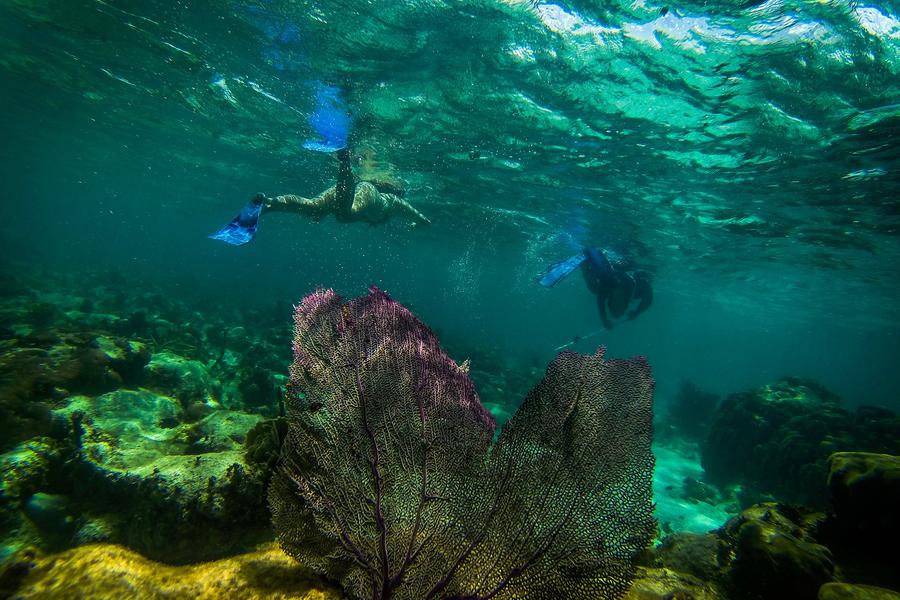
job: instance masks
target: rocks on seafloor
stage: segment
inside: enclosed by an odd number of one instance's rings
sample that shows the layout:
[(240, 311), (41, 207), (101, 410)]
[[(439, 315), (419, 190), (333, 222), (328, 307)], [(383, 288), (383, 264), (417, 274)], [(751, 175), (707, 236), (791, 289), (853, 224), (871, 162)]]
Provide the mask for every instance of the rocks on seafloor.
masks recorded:
[(820, 508), (827, 506), (828, 495), (825, 483), (828, 470), (827, 459), (832, 453), (849, 450), (896, 453), (900, 451), (900, 419), (890, 410), (862, 406), (854, 414), (843, 407), (839, 397), (814, 381), (796, 378), (787, 378), (752, 391), (730, 395), (717, 409), (707, 437), (702, 446), (702, 464), (708, 481), (721, 486), (736, 483), (743, 484), (749, 497), (771, 494), (780, 501), (800, 503)]
[(720, 533), (732, 546), (733, 558), (727, 580), (730, 593), (735, 598), (789, 598), (797, 600), (814, 600), (821, 585), (831, 581), (834, 575), (834, 564), (830, 550), (817, 542), (811, 532), (824, 517), (821, 513), (809, 513), (787, 506), (774, 503), (763, 503), (749, 508), (727, 523)]
[(219, 410), (194, 423), (184, 423), (182, 403), (170, 397), (143, 389), (114, 391), (96, 397), (74, 396), (66, 406), (55, 412), (61, 418), (71, 420), (78, 431), (78, 461), (67, 468), (72, 475), (72, 495), (78, 498), (86, 515), (77, 539), (96, 540), (106, 532), (111, 536), (104, 541), (124, 542), (153, 558), (177, 563), (218, 558), (268, 536), (264, 479), (253, 474), (244, 461), (243, 443), (247, 432), (262, 418), (257, 415)]
[(862, 583), (880, 584), (900, 590), (900, 573), (896, 547), (900, 529), (900, 456), (858, 452), (843, 452), (832, 455), (829, 462), (830, 468), (828, 483), (833, 511), (826, 528), (827, 543), (839, 561), (847, 580)]
[(639, 567), (637, 575), (632, 586), (625, 596), (623, 600), (724, 600), (726, 597), (720, 588), (715, 584), (684, 573), (665, 568), (653, 568)]
[(165, 351), (154, 354), (145, 368), (146, 376), (146, 385), (151, 388), (168, 393), (179, 400), (185, 408), (194, 402), (205, 402), (212, 396), (213, 386), (207, 367), (199, 361), (187, 359), (174, 353)]
[(837, 519), (850, 522), (860, 536), (875, 536), (879, 538), (890, 538), (893, 545), (900, 533), (900, 506), (900, 456), (858, 452), (843, 452), (832, 455), (829, 461), (830, 469), (828, 480), (832, 506)]
[(38, 334), (31, 334), (0, 342), (0, 451), (10, 450), (16, 443), (38, 436), (55, 435), (49, 413), (71, 394), (109, 392), (119, 386), (139, 383), (143, 375), (143, 368), (150, 358), (149, 350), (142, 342), (100, 335), (95, 332), (73, 333), (58, 333), (51, 330)]
[(818, 600), (900, 600), (900, 593), (883, 588), (866, 585), (860, 585), (844, 583), (829, 583), (822, 586), (819, 591)]
[(13, 597), (22, 600), (33, 600), (47, 598), (88, 598), (100, 600), (122, 599), (137, 600), (165, 598), (171, 600), (191, 599), (210, 600), (338, 600), (343, 595), (309, 572), (273, 544), (262, 547), (256, 551), (212, 562), (190, 566), (172, 566), (153, 562), (126, 548), (108, 543), (82, 546), (59, 554), (36, 558), (30, 572), (21, 579)]
[(688, 574), (705, 581), (717, 580), (721, 578), (731, 550), (716, 533), (697, 534), (684, 532), (668, 535), (654, 551), (654, 565), (666, 567), (678, 572)]

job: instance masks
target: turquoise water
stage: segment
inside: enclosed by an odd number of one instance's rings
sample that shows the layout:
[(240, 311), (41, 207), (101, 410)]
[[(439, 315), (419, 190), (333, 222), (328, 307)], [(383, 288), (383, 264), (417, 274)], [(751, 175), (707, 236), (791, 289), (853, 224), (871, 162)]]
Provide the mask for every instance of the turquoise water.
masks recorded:
[[(730, 3), (663, 5), (517, 2), (254, 3), (4, 2), (2, 8), (3, 249), (5, 258), (75, 269), (114, 266), (164, 287), (188, 276), (191, 290), (218, 304), (255, 305), (277, 296), (294, 301), (318, 284), (356, 295), (374, 282), (416, 308), (423, 320), (453, 336), (523, 359), (545, 361), (556, 346), (599, 328), (592, 297), (572, 279), (549, 292), (532, 284), (545, 265), (572, 253), (558, 232), (578, 226), (582, 244), (629, 243), (655, 273), (655, 306), (639, 319), (583, 344), (605, 343), (614, 355), (646, 354), (654, 366), (662, 402), (683, 377), (724, 394), (789, 373), (817, 378), (855, 404), (893, 402), (896, 397), (897, 317), (897, 156), (900, 29), (893, 6), (772, 2), (741, 7)], [(376, 167), (407, 182), (409, 200), (433, 220), (433, 228), (411, 231), (396, 223), (376, 228), (272, 215), (252, 246), (235, 249), (205, 239), (257, 191), (312, 195), (332, 184), (337, 165), (330, 156), (303, 149), (316, 79), (345, 87), (353, 119), (352, 144), (372, 154)]]
[[(354, 298), (373, 284), (387, 291), (434, 329), (455, 360), (471, 357), (475, 383), (488, 386), (492, 372), (525, 372), (516, 390), (481, 390), (499, 416), (509, 415), (562, 345), (587, 353), (602, 343), (613, 357), (647, 356), (656, 380), (656, 412), (663, 417), (685, 379), (722, 396), (762, 386), (788, 374), (816, 380), (839, 395), (848, 407), (875, 404), (899, 410), (900, 310), (900, 85), (900, 6), (894, 2), (543, 2), (508, 0), (175, 2), (110, 0), (0, 1), (0, 266), (24, 278), (72, 276), (66, 293), (91, 298), (93, 288), (77, 284), (82, 274), (116, 271), (127, 288), (161, 294), (251, 330), (261, 310), (289, 334), (291, 305), (320, 285)], [(378, 226), (264, 213), (258, 236), (249, 246), (231, 247), (205, 237), (226, 223), (254, 193), (315, 195), (334, 183), (338, 167), (333, 155), (303, 148), (313, 135), (308, 122), (322, 84), (340, 88), (352, 119), (350, 142), (358, 175), (388, 177), (405, 185), (407, 200), (432, 221), (431, 227), (411, 227), (400, 218)], [(547, 265), (570, 256), (583, 245), (624, 248), (653, 277), (654, 305), (638, 318), (603, 332), (593, 297), (576, 274), (548, 291), (535, 283)], [(694, 528), (702, 531), (726, 513), (717, 512)], [(291, 358), (284, 345), (281, 370)]]

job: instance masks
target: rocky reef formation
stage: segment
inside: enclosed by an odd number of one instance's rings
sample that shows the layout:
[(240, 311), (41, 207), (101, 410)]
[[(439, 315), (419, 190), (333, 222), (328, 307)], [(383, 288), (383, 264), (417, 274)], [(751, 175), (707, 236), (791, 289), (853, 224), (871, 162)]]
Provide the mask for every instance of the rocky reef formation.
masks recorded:
[(644, 359), (604, 361), (601, 350), (594, 357), (561, 352), (493, 444), (494, 420), (481, 405), (466, 370), (445, 355), (433, 333), (384, 293), (373, 288), (368, 296), (344, 304), (334, 291), (320, 291), (306, 297), (295, 312), (295, 355), (288, 398), (288, 430), (283, 463), (270, 490), (274, 526), (285, 550), (329, 577), (340, 580), (345, 591), (355, 598), (617, 598), (625, 594), (633, 577), (635, 558), (649, 544), (655, 528), (651, 500), (652, 379)]
[[(679, 533), (668, 536), (647, 557), (648, 574), (660, 569), (691, 576), (704, 585), (692, 588), (684, 578), (678, 583), (689, 597), (716, 597), (755, 600), (774, 598), (819, 599), (858, 598), (892, 598), (900, 596), (889, 588), (900, 589), (896, 566), (895, 540), (900, 522), (896, 508), (900, 505), (900, 457), (865, 453), (837, 453), (830, 458), (828, 482), (831, 498), (828, 512), (820, 512), (789, 504), (768, 502), (750, 506), (717, 530), (706, 534)], [(664, 598), (669, 596), (648, 594), (645, 598)]]
[(716, 411), (708, 436), (702, 444), (702, 464), (708, 480), (721, 486), (738, 483), (745, 487), (745, 498), (773, 497), (786, 502), (796, 502), (818, 507), (827, 506), (828, 497), (825, 482), (828, 469), (827, 460), (832, 453), (851, 450), (900, 454), (900, 418), (889, 410), (873, 407), (862, 407), (853, 413), (842, 407), (839, 397), (815, 382), (794, 378), (788, 378), (752, 391), (730, 395)]
[[(231, 315), (202, 315), (179, 300), (135, 290), (115, 274), (86, 274), (75, 286), (63, 278), (44, 277), (27, 283), (13, 277), (0, 303), (0, 457), (0, 561), (29, 546), (47, 552), (95, 541), (125, 543), (151, 557), (177, 563), (208, 559), (239, 551), (271, 536), (264, 493), (269, 472), (243, 460), (246, 433), (265, 417), (279, 413), (279, 388), (288, 362), (274, 350), (279, 336), (238, 339), (247, 333), (240, 325), (224, 324)], [(65, 293), (70, 289), (92, 289), (91, 297)]]

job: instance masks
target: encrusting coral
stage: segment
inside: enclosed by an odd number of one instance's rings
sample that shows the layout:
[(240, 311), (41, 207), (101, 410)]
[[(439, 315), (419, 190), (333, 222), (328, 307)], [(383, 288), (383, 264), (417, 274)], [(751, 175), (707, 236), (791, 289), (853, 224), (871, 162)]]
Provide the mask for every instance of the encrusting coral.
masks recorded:
[(445, 355), (433, 333), (402, 306), (374, 287), (369, 295), (344, 304), (334, 291), (318, 291), (306, 297), (295, 311), (294, 360), (287, 400), (289, 429), (281, 467), (269, 491), (274, 525), (285, 551), (340, 583), (351, 597), (386, 598), (621, 598), (634, 577), (634, 558), (649, 544), (655, 529), (651, 501), (652, 377), (644, 359), (604, 361), (601, 350), (594, 357), (565, 352), (558, 356), (494, 443), (494, 418), (482, 407), (466, 370)]
[(131, 600), (147, 600), (165, 598), (172, 600), (216, 600), (226, 598), (232, 600), (338, 600), (341, 594), (313, 576), (302, 565), (298, 565), (273, 545), (263, 546), (252, 552), (212, 562), (187, 566), (172, 566), (151, 561), (124, 547), (110, 544), (91, 544), (46, 557), (35, 558), (23, 571), (14, 588), (15, 597), (24, 600), (48, 598), (127, 598)]

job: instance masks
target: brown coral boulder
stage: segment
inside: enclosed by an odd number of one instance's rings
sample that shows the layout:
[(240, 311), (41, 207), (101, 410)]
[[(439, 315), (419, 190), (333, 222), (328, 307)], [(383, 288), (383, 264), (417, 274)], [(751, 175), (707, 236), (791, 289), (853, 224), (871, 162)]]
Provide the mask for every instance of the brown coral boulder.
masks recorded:
[(700, 534), (684, 532), (679, 532), (666, 537), (655, 551), (654, 565), (667, 567), (681, 573), (689, 574), (706, 581), (719, 579), (730, 551), (722, 539), (714, 533)]
[(845, 576), (861, 582), (900, 587), (900, 575), (896, 567), (896, 540), (900, 532), (900, 519), (896, 510), (900, 503), (900, 456), (855, 452), (842, 452), (831, 455), (828, 483), (834, 515), (827, 523), (828, 545), (834, 552)]
[(832, 455), (829, 460), (830, 468), (828, 483), (833, 508), (838, 520), (843, 521), (859, 535), (891, 538), (900, 533), (900, 517), (896, 511), (900, 503), (900, 457), (891, 455), (856, 452), (840, 452)]
[(817, 543), (808, 532), (818, 514), (809, 515), (785, 506), (772, 503), (765, 503), (752, 506), (726, 524), (722, 533), (731, 540), (734, 548), (734, 558), (729, 576), (729, 582), (734, 597), (751, 598), (771, 598), (816, 599), (819, 588), (832, 579), (834, 568), (830, 551), (824, 546)]
[(179, 567), (153, 562), (121, 546), (100, 544), (84, 546), (58, 554), (36, 559), (34, 569), (24, 579), (14, 596), (23, 600), (50, 598), (75, 598), (112, 599), (127, 598), (135, 600), (165, 598), (172, 600), (184, 599), (279, 600), (325, 600), (341, 598), (341, 594), (313, 576), (274, 545), (265, 546), (253, 552), (213, 562)]

